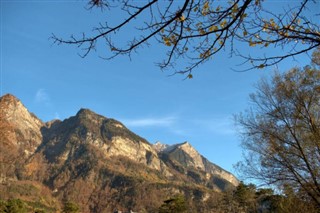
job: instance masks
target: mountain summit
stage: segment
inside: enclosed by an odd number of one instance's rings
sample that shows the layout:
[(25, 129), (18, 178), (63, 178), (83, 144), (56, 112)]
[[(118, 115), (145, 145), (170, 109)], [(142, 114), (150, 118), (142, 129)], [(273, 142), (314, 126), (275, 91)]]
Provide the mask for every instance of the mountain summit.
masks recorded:
[[(45, 206), (48, 212), (60, 211), (62, 202), (71, 201), (78, 203), (82, 212), (112, 212), (116, 209), (137, 209), (142, 212), (150, 212), (161, 205), (161, 201), (174, 194), (185, 194), (191, 207), (201, 212), (215, 195), (220, 192), (236, 186), (239, 182), (233, 175), (207, 160), (201, 155), (187, 142), (169, 146), (159, 142), (153, 145), (143, 138), (132, 132), (119, 121), (99, 115), (88, 109), (81, 109), (76, 115), (62, 121), (56, 120), (44, 123), (34, 115), (28, 111), (20, 101), (12, 95), (8, 94), (0, 98), (0, 132), (1, 138), (0, 145), (1, 181), (0, 194), (6, 199), (13, 197), (25, 197), (28, 193), (30, 199), (41, 199), (47, 202), (40, 204)], [(24, 191), (33, 188), (34, 192)], [(18, 190), (12, 191), (12, 186)], [(199, 200), (203, 201), (200, 205)]]
[(17, 167), (25, 162), (36, 150), (42, 142), (42, 134), (40, 129), (44, 124), (43, 122), (27, 110), (27, 108), (23, 105), (19, 99), (10, 94), (7, 94), (0, 98), (0, 133), (1, 137), (0, 146), (0, 154), (1, 170), (0, 183), (4, 181), (10, 177), (15, 177), (14, 173)]
[[(154, 148), (158, 151), (159, 156), (169, 165), (175, 165), (172, 167), (178, 167), (182, 168), (185, 173), (195, 174), (196, 173), (205, 175), (197, 175), (194, 181), (199, 181), (203, 183), (207, 186), (216, 187), (216, 186), (211, 184), (214, 183), (223, 190), (229, 187), (230, 182), (233, 185), (237, 185), (239, 182), (233, 175), (215, 164), (212, 163), (204, 157), (188, 142), (171, 145), (162, 144), (159, 142), (154, 144)], [(194, 177), (191, 175), (192, 179)], [(203, 180), (199, 179), (203, 178)]]

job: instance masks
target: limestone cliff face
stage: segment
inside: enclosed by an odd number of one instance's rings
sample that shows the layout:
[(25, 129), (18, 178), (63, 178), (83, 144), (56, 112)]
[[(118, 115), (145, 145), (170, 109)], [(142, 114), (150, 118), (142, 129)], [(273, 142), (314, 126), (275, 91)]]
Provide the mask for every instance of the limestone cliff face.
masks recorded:
[(129, 130), (121, 123), (113, 119), (109, 119), (95, 113), (87, 109), (81, 109), (76, 115), (62, 122), (56, 121), (53, 123), (47, 124), (48, 127), (46, 131), (44, 140), (46, 145), (43, 148), (44, 152), (48, 159), (53, 160), (64, 161), (71, 158), (70, 156), (73, 152), (74, 148), (81, 145), (92, 145), (99, 149), (104, 155), (107, 158), (118, 156), (123, 156), (131, 160), (157, 170), (161, 170), (161, 163), (156, 152), (147, 141)]
[(209, 161), (204, 157), (198, 153), (190, 143), (186, 142), (169, 146), (158, 143), (153, 146), (162, 147), (162, 149), (157, 149), (163, 160), (172, 165), (174, 165), (173, 168), (178, 168), (178, 171), (185, 173), (195, 180), (208, 186), (218, 185), (219, 189), (223, 190), (230, 185), (236, 186), (240, 183), (235, 176), (218, 166), (214, 164)]
[(232, 185), (237, 186), (239, 183), (239, 181), (234, 175), (218, 166), (208, 161), (206, 158), (203, 157), (202, 156), (205, 167), (205, 169), (206, 173), (210, 174), (210, 178), (213, 179), (217, 178), (217, 180), (219, 180), (223, 182), (225, 180), (231, 183)]
[(160, 171), (163, 167), (162, 165), (161, 167), (161, 162), (157, 154), (152, 148), (150, 144), (139, 142), (138, 143), (131, 140), (127, 138), (117, 137), (113, 137), (111, 143), (112, 144), (107, 150), (107, 154), (110, 156), (125, 156), (132, 160), (143, 164)]
[(35, 116), (26, 109), (19, 99), (9, 94), (2, 96), (0, 102), (0, 122), (1, 134), (2, 140), (6, 140), (8, 144), (24, 151), (27, 156), (33, 153), (42, 141), (41, 127), (43, 126), (43, 123)]
[(41, 128), (43, 125), (43, 123), (25, 108), (21, 102), (15, 97), (9, 94), (7, 94), (0, 98), (0, 171), (0, 183), (6, 181), (10, 179), (15, 179), (19, 176), (21, 172), (20, 168), (22, 168), (27, 158), (33, 154), (34, 154), (39, 145), (42, 143), (42, 137)]
[(190, 143), (186, 142), (183, 143), (174, 145), (168, 147), (161, 152), (163, 152), (169, 154), (170, 156), (181, 164), (186, 167), (190, 167), (202, 170), (205, 170), (205, 166), (201, 155), (192, 147)]
[(153, 143), (153, 148), (157, 153), (158, 151), (158, 153), (163, 151), (164, 150), (169, 147), (169, 145), (161, 143), (162, 142), (158, 141), (154, 144)]

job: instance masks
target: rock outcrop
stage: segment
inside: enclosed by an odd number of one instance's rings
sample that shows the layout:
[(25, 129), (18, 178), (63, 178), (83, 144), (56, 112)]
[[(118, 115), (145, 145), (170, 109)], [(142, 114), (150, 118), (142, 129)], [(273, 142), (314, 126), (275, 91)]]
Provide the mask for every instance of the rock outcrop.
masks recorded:
[(181, 173), (185, 173), (197, 182), (207, 186), (208, 187), (217, 188), (217, 187), (221, 190), (225, 190), (229, 187), (237, 186), (239, 182), (235, 177), (235, 176), (218, 166), (212, 163), (196, 151), (192, 145), (188, 142), (183, 142), (185, 143), (175, 144), (170, 146), (165, 144), (157, 143), (153, 146), (157, 147), (161, 147), (161, 149), (155, 148), (158, 152), (161, 159), (169, 166), (170, 164), (172, 169), (173, 168)]
[(42, 121), (37, 118), (36, 116), (29, 112), (21, 102), (21, 101), (12, 95), (8, 94), (0, 98), (0, 118), (1, 132), (2, 140), (6, 140), (11, 145), (17, 148), (23, 148), (27, 155), (33, 154), (42, 141), (41, 127), (44, 125)]
[(20, 169), (25, 162), (27, 158), (34, 154), (39, 145), (42, 143), (42, 138), (41, 127), (45, 124), (40, 120), (26, 109), (24, 105), (15, 96), (8, 94), (0, 98), (0, 148), (0, 159), (1, 165), (0, 183), (12, 179), (16, 179), (20, 174)]

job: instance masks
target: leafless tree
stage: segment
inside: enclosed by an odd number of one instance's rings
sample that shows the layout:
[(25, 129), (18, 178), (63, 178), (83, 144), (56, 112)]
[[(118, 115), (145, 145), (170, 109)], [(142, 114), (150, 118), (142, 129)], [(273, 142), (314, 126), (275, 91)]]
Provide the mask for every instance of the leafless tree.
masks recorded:
[[(262, 68), (274, 65), (287, 58), (306, 53), (320, 45), (319, 14), (308, 8), (319, 7), (319, 1), (314, 0), (288, 1), (287, 8), (283, 8), (282, 13), (268, 10), (267, 1), (261, 0), (235, 0), (223, 1), (201, 0), (166, 1), (152, 0), (143, 1), (127, 0), (112, 1), (104, 0), (90, 0), (89, 5), (91, 9), (98, 7), (107, 13), (111, 10), (120, 10), (126, 14), (125, 20), (113, 26), (100, 23), (98, 27), (94, 28), (93, 34), (88, 37), (86, 32), (81, 37), (72, 36), (68, 39), (53, 35), (52, 38), (56, 44), (68, 44), (75, 45), (81, 48), (83, 57), (87, 56), (90, 52), (96, 49), (98, 40), (106, 43), (110, 50), (109, 54), (105, 59), (110, 59), (119, 55), (130, 55), (140, 47), (151, 44), (152, 39), (167, 46), (166, 58), (158, 65), (163, 69), (168, 68), (173, 69), (175, 73), (186, 74), (187, 77), (192, 78), (192, 71), (200, 65), (212, 59), (214, 55), (226, 49), (230, 51), (230, 55), (241, 56), (249, 67), (244, 69)], [(275, 55), (252, 56), (243, 52), (238, 46), (243, 42), (258, 52), (264, 53), (263, 48), (275, 48)], [(126, 32), (128, 25), (134, 28), (128, 37), (127, 42), (124, 46), (117, 39), (118, 33)]]

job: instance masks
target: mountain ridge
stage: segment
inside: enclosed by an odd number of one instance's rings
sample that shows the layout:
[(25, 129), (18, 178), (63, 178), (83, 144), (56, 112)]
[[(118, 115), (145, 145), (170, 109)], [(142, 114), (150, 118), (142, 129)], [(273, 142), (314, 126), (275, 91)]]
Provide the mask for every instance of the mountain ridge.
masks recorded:
[[(235, 187), (238, 183), (237, 179), (230, 173), (210, 162), (196, 151), (188, 142), (181, 143), (170, 146), (164, 145), (162, 150), (131, 131), (123, 124), (117, 120), (100, 115), (88, 109), (82, 108), (75, 115), (63, 120), (54, 120), (44, 123), (33, 114), (28, 111), (21, 101), (12, 95), (8, 94), (0, 98), (1, 119), (0, 126), (0, 135), (5, 136), (1, 141), (0, 161), (2, 170), (0, 183), (5, 185), (9, 183), (20, 185), (27, 180), (52, 190), (48, 199), (56, 199), (58, 203), (66, 199), (79, 202), (83, 212), (111, 212), (115, 208), (139, 208), (147, 211), (161, 204), (160, 199), (164, 199), (171, 194), (181, 193), (190, 196), (189, 203), (196, 208), (200, 208), (196, 201), (198, 199), (208, 199), (216, 193)], [(148, 193), (158, 194), (160, 198), (152, 200)], [(145, 194), (138, 198), (134, 194)], [(102, 195), (106, 200), (100, 200)]]

